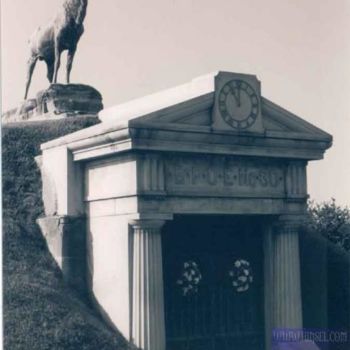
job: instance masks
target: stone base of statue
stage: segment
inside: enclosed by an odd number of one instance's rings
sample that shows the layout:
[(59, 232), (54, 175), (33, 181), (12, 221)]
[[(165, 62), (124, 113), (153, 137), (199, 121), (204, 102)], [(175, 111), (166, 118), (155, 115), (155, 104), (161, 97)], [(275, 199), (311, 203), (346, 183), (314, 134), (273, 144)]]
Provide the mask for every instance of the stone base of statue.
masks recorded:
[(3, 114), (2, 119), (2, 123), (7, 123), (29, 121), (38, 121), (52, 119), (59, 119), (67, 117), (73, 117), (79, 115), (90, 115), (95, 116), (103, 109), (102, 98), (101, 94), (94, 88), (88, 85), (76, 84), (52, 84), (48, 89), (38, 92), (35, 98), (26, 100), (18, 107)]

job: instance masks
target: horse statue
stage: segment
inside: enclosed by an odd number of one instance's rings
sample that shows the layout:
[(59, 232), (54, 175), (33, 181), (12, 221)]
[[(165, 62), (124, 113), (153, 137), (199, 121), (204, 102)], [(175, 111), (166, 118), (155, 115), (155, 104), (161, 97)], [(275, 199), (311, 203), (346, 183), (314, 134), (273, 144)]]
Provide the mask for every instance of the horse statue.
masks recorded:
[(78, 42), (84, 31), (83, 23), (86, 15), (88, 0), (64, 0), (62, 9), (47, 26), (38, 28), (29, 40), (30, 52), (30, 57), (27, 64), (27, 78), (25, 94), (25, 99), (27, 99), (29, 89), (34, 69), (38, 60), (45, 61), (47, 68), (47, 77), (50, 83), (57, 83), (57, 77), (60, 66), (60, 58), (63, 51), (68, 50), (66, 73), (66, 77), (67, 85), (70, 81), (70, 77), (74, 56), (76, 52)]

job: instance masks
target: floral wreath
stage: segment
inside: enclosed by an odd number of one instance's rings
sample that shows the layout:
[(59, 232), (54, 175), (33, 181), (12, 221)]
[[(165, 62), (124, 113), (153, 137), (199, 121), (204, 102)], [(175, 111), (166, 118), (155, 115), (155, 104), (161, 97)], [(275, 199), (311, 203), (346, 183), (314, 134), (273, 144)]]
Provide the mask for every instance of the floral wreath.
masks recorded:
[(176, 283), (180, 286), (181, 286), (183, 296), (188, 296), (196, 294), (198, 291), (198, 286), (202, 278), (201, 272), (200, 271), (196, 262), (195, 262), (191, 260), (189, 261), (184, 262), (183, 266), (183, 270), (181, 276), (177, 281)]
[(252, 269), (249, 262), (243, 259), (239, 259), (234, 262), (234, 264), (233, 269), (229, 271), (229, 275), (231, 280), (232, 286), (234, 287), (235, 291), (240, 293), (245, 292), (248, 290), (253, 281)]

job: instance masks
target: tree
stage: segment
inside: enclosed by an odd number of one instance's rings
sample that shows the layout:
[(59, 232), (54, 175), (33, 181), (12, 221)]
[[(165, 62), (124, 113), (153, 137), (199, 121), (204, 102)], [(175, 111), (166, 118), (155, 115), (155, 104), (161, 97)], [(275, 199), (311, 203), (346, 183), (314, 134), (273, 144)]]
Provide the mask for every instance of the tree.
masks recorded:
[(341, 247), (347, 251), (350, 251), (350, 211), (348, 207), (342, 207), (337, 205), (333, 197), (329, 202), (316, 203), (313, 201), (309, 201), (308, 206), (308, 217), (309, 215), (308, 226), (309, 229), (322, 235), (328, 239), (333, 243)]

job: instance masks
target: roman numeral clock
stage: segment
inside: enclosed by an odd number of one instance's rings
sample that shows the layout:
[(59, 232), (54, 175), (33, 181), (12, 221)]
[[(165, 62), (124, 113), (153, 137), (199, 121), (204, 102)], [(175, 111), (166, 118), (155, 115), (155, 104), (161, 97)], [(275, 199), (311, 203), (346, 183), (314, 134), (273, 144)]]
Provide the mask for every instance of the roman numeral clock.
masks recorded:
[(261, 94), (260, 83), (255, 76), (250, 75), (221, 72), (216, 76), (215, 83), (215, 102), (213, 112), (213, 129), (224, 130), (229, 130), (239, 132), (264, 132), (263, 127), (261, 113)]

